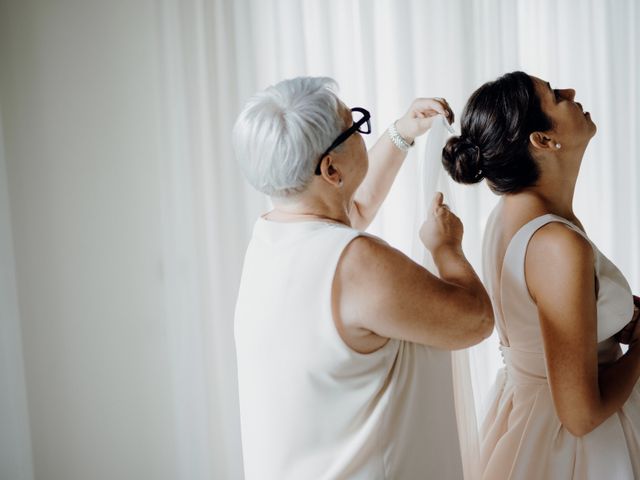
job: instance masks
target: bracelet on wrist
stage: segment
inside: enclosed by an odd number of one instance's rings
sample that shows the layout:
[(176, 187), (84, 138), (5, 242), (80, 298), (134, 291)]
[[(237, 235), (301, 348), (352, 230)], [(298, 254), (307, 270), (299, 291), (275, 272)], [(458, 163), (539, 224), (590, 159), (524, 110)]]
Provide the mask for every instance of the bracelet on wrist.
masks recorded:
[(408, 143), (397, 131), (396, 126), (397, 121), (390, 125), (387, 131), (389, 136), (391, 140), (398, 149), (406, 153), (415, 142)]

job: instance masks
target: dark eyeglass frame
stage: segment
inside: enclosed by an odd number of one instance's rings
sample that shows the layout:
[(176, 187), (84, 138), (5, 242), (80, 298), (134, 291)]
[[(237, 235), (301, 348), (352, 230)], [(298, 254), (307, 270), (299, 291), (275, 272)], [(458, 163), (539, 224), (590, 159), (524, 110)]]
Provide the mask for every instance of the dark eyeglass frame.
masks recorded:
[(346, 140), (350, 136), (356, 132), (367, 134), (371, 133), (370, 117), (371, 118), (370, 112), (363, 108), (355, 107), (351, 108), (351, 112), (358, 112), (363, 114), (363, 117), (356, 122), (350, 127), (339, 135), (320, 157), (315, 171), (315, 175), (320, 175), (321, 173), (320, 165), (324, 157)]

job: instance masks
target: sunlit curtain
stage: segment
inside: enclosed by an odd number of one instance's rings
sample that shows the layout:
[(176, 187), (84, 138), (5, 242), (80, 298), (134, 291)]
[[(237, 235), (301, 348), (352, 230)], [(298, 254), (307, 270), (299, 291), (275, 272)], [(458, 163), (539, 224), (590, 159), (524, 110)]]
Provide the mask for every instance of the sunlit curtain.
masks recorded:
[[(445, 96), (459, 117), (468, 95), (479, 85), (509, 71), (521, 69), (550, 81), (553, 86), (576, 88), (577, 96), (599, 127), (585, 156), (574, 207), (595, 243), (620, 266), (636, 292), (640, 289), (640, 194), (636, 186), (640, 180), (638, 127), (640, 101), (637, 91), (639, 80), (640, 9), (633, 0), (428, 1), (338, 0), (245, 0), (241, 1), (203, 0), (184, 3), (166, 0), (171, 61), (165, 73), (171, 78), (172, 104), (176, 110), (177, 156), (187, 151), (193, 161), (188, 172), (176, 164), (184, 184), (196, 209), (191, 220), (195, 241), (208, 267), (200, 272), (201, 288), (196, 294), (212, 321), (203, 327), (205, 356), (197, 358), (215, 365), (202, 413), (209, 410), (211, 435), (222, 436), (223, 453), (216, 456), (215, 472), (239, 472), (240, 454), (232, 329), (232, 315), (244, 250), (255, 219), (268, 205), (245, 186), (234, 164), (228, 138), (234, 119), (247, 96), (281, 79), (301, 75), (329, 75), (340, 83), (340, 95), (350, 106), (363, 105), (373, 113), (374, 140), (418, 96)], [(416, 176), (426, 140), (420, 139), (408, 158), (371, 231), (407, 253), (417, 233), (415, 214), (419, 200)], [(497, 198), (483, 185), (470, 187), (450, 186), (456, 210), (465, 225), (464, 251), (479, 270), (483, 226)], [(471, 379), (478, 422), (482, 418), (488, 392), (500, 363), (494, 337), (469, 351)], [(194, 356), (187, 343), (179, 353)]]
[[(640, 113), (639, 84), (640, 9), (634, 0), (451, 0), (443, 1), (409, 0), (161, 0), (160, 34), (165, 44), (167, 143), (174, 157), (167, 166), (167, 252), (177, 296), (167, 300), (177, 317), (168, 320), (173, 333), (175, 375), (183, 389), (178, 393), (181, 456), (184, 475), (200, 466), (200, 472), (210, 471), (217, 478), (237, 478), (242, 475), (232, 322), (233, 311), (243, 255), (255, 218), (267, 208), (265, 200), (247, 187), (235, 166), (229, 140), (232, 124), (246, 97), (280, 79), (301, 75), (329, 75), (340, 83), (340, 96), (351, 106), (364, 106), (373, 113), (373, 140), (419, 96), (446, 96), (459, 118), (466, 99), (477, 86), (508, 71), (521, 69), (550, 81), (553, 86), (576, 88), (577, 98), (591, 113), (600, 130), (587, 151), (576, 195), (575, 209), (595, 243), (621, 267), (636, 292), (640, 289), (640, 197), (636, 186), (640, 181), (638, 126)], [(371, 231), (409, 254), (416, 234), (414, 218), (419, 204), (417, 174), (426, 141), (421, 138), (410, 154)], [(479, 269), (483, 226), (497, 198), (483, 185), (468, 187), (450, 185), (452, 202), (465, 225), (464, 249), (472, 263)], [(472, 387), (475, 418), (481, 421), (488, 392), (500, 363), (495, 336), (469, 352), (468, 386)], [(464, 428), (477, 428), (469, 420)]]
[[(415, 96), (446, 96), (459, 118), (466, 99), (477, 86), (507, 71), (522, 69), (546, 79), (554, 86), (576, 88), (577, 98), (590, 112), (599, 129), (585, 156), (575, 202), (576, 211), (594, 241), (625, 273), (635, 292), (640, 291), (640, 168), (638, 160), (640, 149), (640, 7), (635, 0), (160, 0), (144, 4), (156, 14), (157, 44), (143, 51), (157, 52), (160, 67), (157, 73), (162, 85), (157, 116), (163, 136), (161, 169), (151, 174), (160, 177), (163, 219), (161, 275), (166, 294), (162, 301), (172, 377), (178, 475), (184, 480), (234, 479), (243, 477), (233, 333), (233, 313), (244, 253), (255, 218), (267, 208), (267, 201), (247, 186), (234, 162), (230, 142), (231, 127), (244, 101), (250, 94), (282, 79), (299, 75), (330, 75), (339, 82), (341, 96), (350, 106), (363, 105), (373, 113), (371, 141), (404, 111)], [(33, 478), (19, 317), (4, 156), (0, 165), (0, 344), (3, 354), (0, 369), (1, 465), (11, 477)], [(416, 239), (416, 214), (427, 199), (420, 197), (417, 180), (426, 140), (418, 139), (371, 230), (409, 254)], [(466, 352), (470, 360), (454, 370), (457, 384), (471, 394), (472, 409), (459, 420), (464, 455), (472, 459), (472, 441), (500, 361), (495, 337)], [(451, 203), (465, 224), (464, 248), (471, 262), (479, 269), (482, 231), (496, 199), (484, 185), (465, 187), (449, 184)], [(42, 42), (45, 15), (60, 12), (52, 2), (23, 2), (38, 21), (28, 25)], [(137, 2), (115, 2), (124, 13)], [(84, 65), (69, 63), (73, 71), (84, 72)], [(110, 59), (128, 52), (106, 51)], [(27, 80), (42, 80), (36, 69)], [(35, 66), (53, 61), (43, 55)], [(82, 20), (81, 11), (73, 20), (76, 27)], [(472, 460), (465, 471), (472, 478)], [(14, 73), (3, 71), (3, 79)]]

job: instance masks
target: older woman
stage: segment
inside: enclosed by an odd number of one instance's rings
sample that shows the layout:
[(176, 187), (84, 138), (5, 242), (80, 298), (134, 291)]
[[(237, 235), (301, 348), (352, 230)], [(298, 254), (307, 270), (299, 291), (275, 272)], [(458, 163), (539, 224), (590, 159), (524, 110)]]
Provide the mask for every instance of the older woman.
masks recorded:
[[(493, 191), (502, 196), (486, 227), (484, 254), (485, 279), (493, 301), (505, 367), (499, 376), (495, 397), (483, 425), (480, 474), (482, 479), (581, 480), (609, 478), (619, 480), (640, 478), (640, 391), (636, 385), (640, 374), (640, 332), (637, 326), (638, 312), (628, 284), (620, 270), (594, 246), (573, 210), (573, 197), (583, 155), (597, 128), (593, 120), (576, 100), (574, 89), (553, 89), (547, 81), (516, 71), (481, 86), (467, 102), (461, 124), (461, 136), (451, 138), (443, 151), (443, 163), (458, 183), (476, 183), (485, 178)], [(630, 344), (624, 355), (619, 342)]]
[(424, 452), (428, 425), (426, 411), (440, 406), (425, 404), (426, 392), (439, 387), (425, 372), (429, 356), (427, 345), (447, 350), (468, 347), (488, 336), (494, 327), (489, 297), (461, 250), (462, 225), (437, 195), (419, 235), (433, 255), (440, 279), (379, 239), (361, 232), (372, 222), (415, 138), (428, 130), (435, 115), (454, 116), (443, 99), (415, 99), (408, 112), (387, 130), (368, 154), (361, 134), (370, 132), (369, 113), (363, 108), (347, 108), (334, 93), (335, 82), (326, 78), (298, 78), (281, 82), (254, 96), (242, 111), (234, 129), (234, 144), (239, 162), (250, 184), (273, 199), (274, 209), (258, 219), (246, 255), (235, 320), (242, 435), (246, 479), (420, 478), (429, 472)]

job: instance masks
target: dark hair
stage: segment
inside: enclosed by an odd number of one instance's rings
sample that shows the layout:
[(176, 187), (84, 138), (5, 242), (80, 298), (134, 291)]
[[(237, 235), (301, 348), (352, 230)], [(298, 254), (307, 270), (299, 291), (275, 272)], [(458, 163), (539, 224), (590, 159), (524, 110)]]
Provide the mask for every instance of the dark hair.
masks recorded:
[(532, 132), (549, 130), (552, 126), (552, 122), (543, 111), (531, 77), (523, 72), (517, 71), (506, 74), (494, 81), (487, 82), (475, 91), (468, 100), (462, 115), (461, 124), (461, 135), (450, 138), (443, 149), (442, 162), (445, 168), (456, 182), (466, 184), (476, 183), (486, 178), (491, 189), (498, 194), (513, 193), (536, 183), (540, 174), (539, 169), (529, 150), (529, 137)]

